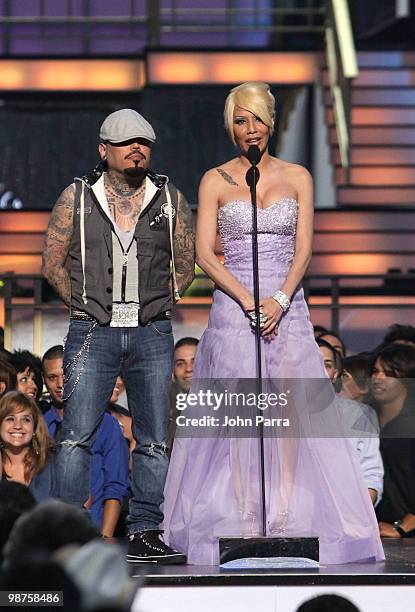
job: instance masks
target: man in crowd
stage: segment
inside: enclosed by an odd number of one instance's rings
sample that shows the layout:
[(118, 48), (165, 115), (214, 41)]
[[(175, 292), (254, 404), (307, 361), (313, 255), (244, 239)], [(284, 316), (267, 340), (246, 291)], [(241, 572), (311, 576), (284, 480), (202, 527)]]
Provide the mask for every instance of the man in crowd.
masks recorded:
[(184, 337), (177, 342), (174, 349), (173, 366), (173, 378), (179, 390), (182, 392), (188, 393), (189, 392), (192, 380), (193, 370), (197, 347), (199, 340), (192, 337)]
[(130, 539), (127, 560), (133, 562), (185, 563), (185, 556), (171, 549), (160, 538), (159, 526), (163, 518), (161, 507), (168, 464), (167, 435), (169, 396), (174, 344), (170, 317), (173, 304), (192, 282), (194, 275), (194, 233), (191, 211), (183, 195), (168, 181), (168, 177), (149, 171), (152, 146), (156, 139), (152, 126), (138, 113), (130, 109), (123, 109), (110, 114), (101, 125), (99, 151), (101, 162), (93, 171), (79, 179), (64, 190), (54, 207), (47, 232), (42, 272), (72, 311), (65, 351), (65, 383), (63, 399), (65, 410), (61, 442), (56, 455), (57, 495), (68, 502), (83, 506), (88, 496), (89, 482), (90, 449), (112, 393), (117, 376), (121, 374), (125, 383), (137, 446), (133, 452), (132, 491), (128, 520)]
[[(90, 495), (85, 505), (90, 511), (91, 517), (94, 523), (101, 531), (102, 537), (112, 537), (114, 533), (120, 515), (123, 498), (127, 495), (129, 484), (128, 470), (129, 462), (129, 454), (120, 425), (116, 419), (109, 414), (105, 414), (97, 433), (92, 449), (91, 477), (90, 482)], [(63, 388), (63, 348), (60, 344), (48, 349), (42, 360), (42, 366), (44, 381), (51, 398), (51, 405), (44, 415), (50, 434), (58, 443), (61, 439), (63, 412), (62, 392)]]
[(174, 349), (173, 364), (173, 380), (171, 392), (170, 415), (168, 433), (168, 447), (171, 454), (176, 428), (176, 419), (179, 413), (176, 406), (176, 397), (178, 393), (188, 393), (192, 382), (193, 370), (197, 347), (199, 340), (193, 337), (184, 337), (177, 342)]

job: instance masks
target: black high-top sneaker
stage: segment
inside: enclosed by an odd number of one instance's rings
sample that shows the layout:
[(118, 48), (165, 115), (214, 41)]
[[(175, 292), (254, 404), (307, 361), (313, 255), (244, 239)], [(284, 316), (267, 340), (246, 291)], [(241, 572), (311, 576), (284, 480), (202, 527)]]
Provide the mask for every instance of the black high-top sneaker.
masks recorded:
[(163, 542), (159, 536), (163, 533), (159, 530), (150, 530), (136, 533), (129, 536), (129, 544), (126, 559), (128, 563), (145, 563), (168, 564), (186, 564), (187, 560), (186, 555), (176, 551)]

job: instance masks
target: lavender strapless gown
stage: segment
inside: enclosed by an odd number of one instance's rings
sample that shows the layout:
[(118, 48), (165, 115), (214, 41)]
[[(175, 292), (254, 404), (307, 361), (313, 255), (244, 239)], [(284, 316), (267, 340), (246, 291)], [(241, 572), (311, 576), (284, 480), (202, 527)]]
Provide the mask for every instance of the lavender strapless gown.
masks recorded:
[[(267, 438), (265, 442), (267, 534), (271, 536), (318, 536), (320, 540), (320, 563), (384, 560), (375, 514), (350, 440), (339, 438)], [(165, 539), (175, 548), (186, 553), (190, 564), (219, 564), (218, 536), (261, 535), (259, 444), (258, 438), (176, 438), (165, 488)], [(253, 378), (256, 370), (255, 339), (246, 316), (237, 302), (216, 287), (207, 328), (199, 343), (192, 379), (221, 378)], [(326, 376), (323, 361), (315, 340), (302, 290), (299, 286), (293, 297), (290, 308), (281, 320), (276, 338), (270, 342), (262, 342), (264, 378), (320, 378)], [(287, 275), (294, 253), (298, 202), (290, 198), (284, 198), (267, 209), (258, 209), (260, 288), (260, 296), (269, 296), (279, 289)], [(241, 283), (252, 290), (252, 210), (248, 202), (237, 200), (228, 203), (219, 210), (218, 221), (226, 266)]]

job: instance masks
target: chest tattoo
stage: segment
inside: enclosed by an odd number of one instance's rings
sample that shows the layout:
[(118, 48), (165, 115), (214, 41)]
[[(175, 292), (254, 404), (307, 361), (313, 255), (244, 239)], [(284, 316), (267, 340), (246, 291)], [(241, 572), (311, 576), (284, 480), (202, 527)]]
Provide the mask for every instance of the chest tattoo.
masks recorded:
[(110, 213), (112, 218), (120, 229), (124, 231), (128, 231), (134, 228), (137, 222), (142, 207), (145, 189), (145, 184), (134, 190), (126, 190), (116, 189), (111, 185), (106, 185), (106, 192)]
[(234, 181), (234, 180), (228, 173), (223, 170), (219, 168), (216, 168), (217, 171), (222, 177), (226, 182), (233, 186), (238, 186), (238, 183)]

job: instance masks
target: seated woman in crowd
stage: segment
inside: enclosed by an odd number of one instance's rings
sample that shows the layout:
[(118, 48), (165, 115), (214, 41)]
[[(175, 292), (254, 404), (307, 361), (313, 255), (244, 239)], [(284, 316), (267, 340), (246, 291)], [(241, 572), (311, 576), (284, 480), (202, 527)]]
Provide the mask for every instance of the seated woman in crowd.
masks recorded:
[(34, 496), (39, 500), (48, 496), (51, 484), (51, 475), (48, 462), (53, 445), (42, 415), (34, 399), (16, 391), (10, 391), (1, 397), (0, 402), (0, 478), (15, 481), (30, 487)]
[(33, 397), (38, 401), (42, 393), (43, 383), (41, 368), (41, 360), (28, 350), (18, 350), (10, 354), (9, 361), (16, 371), (17, 377), (17, 384), (16, 389), (20, 392), (29, 397)]
[(408, 345), (392, 344), (378, 351), (375, 358), (371, 376), (371, 388), (378, 412), (381, 430), (381, 451), (385, 471), (383, 499), (377, 508), (381, 537), (415, 537), (415, 387), (415, 348)]

